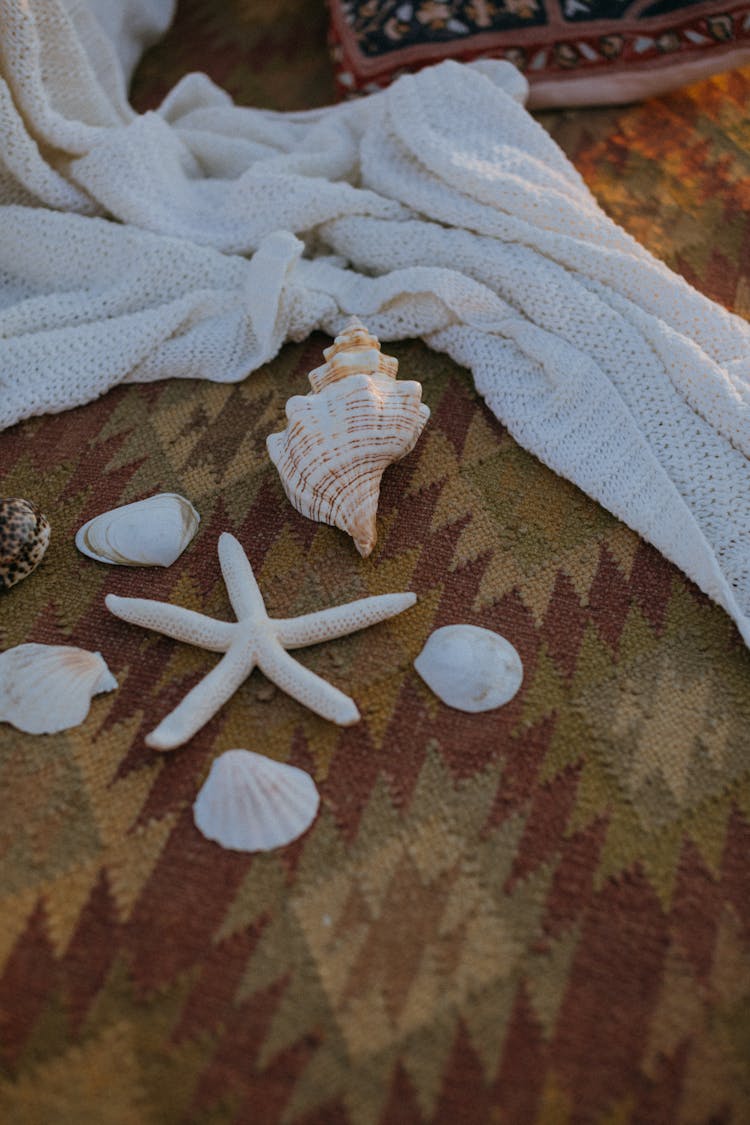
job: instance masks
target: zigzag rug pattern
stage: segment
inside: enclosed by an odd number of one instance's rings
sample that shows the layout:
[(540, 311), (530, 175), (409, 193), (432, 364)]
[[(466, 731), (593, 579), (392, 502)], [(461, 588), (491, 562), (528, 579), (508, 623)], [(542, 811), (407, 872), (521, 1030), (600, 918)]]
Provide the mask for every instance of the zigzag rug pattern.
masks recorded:
[[(54, 539), (39, 572), (2, 597), (0, 649), (25, 641), (77, 644), (103, 654), (121, 686), (96, 700), (83, 727), (36, 739), (0, 724), (2, 794), (0, 889), (0, 1121), (17, 1125), (421, 1125), (744, 1122), (750, 1114), (750, 764), (750, 660), (730, 620), (636, 535), (517, 446), (474, 393), (468, 374), (416, 341), (390, 346), (405, 376), (421, 380), (433, 416), (415, 451), (385, 476), (375, 554), (362, 561), (341, 532), (304, 520), (287, 503), (263, 445), (328, 341), (321, 335), (285, 348), (276, 360), (236, 387), (178, 381), (117, 389), (90, 406), (21, 424), (0, 436), (0, 493), (37, 499), (53, 523)], [(705, 292), (742, 312), (749, 312), (750, 72), (737, 72), (648, 105), (543, 118), (612, 215)], [(420, 598), (409, 614), (299, 655), (305, 663), (356, 697), (363, 722), (343, 731), (307, 712), (254, 673), (220, 714), (182, 750), (161, 757), (144, 747), (143, 737), (204, 673), (213, 657), (113, 619), (102, 605), (105, 592), (170, 600), (221, 617), (231, 613), (215, 557), (220, 531), (231, 530), (247, 549), (272, 614), (289, 616), (368, 594), (411, 588)], [(309, 769), (321, 787), (321, 815), (303, 839), (276, 853), (250, 857), (223, 851), (200, 836), (192, 824), (191, 802), (217, 753), (242, 745)], [(525, 684), (508, 707), (476, 717), (446, 710), (418, 679), (411, 663), (431, 630), (454, 620), (488, 626), (510, 637), (524, 658)], [(173, 567), (159, 572), (107, 568), (77, 554), (72, 535), (90, 515), (160, 489), (182, 492), (203, 515), (198, 537)], [(270, 34), (261, 5), (194, 2), (141, 70), (139, 96), (146, 102), (196, 57), (241, 99), (251, 101), (264, 67), (244, 81), (236, 44), (255, 58)], [(287, 96), (300, 76), (282, 52), (270, 59), (272, 101), (288, 70)], [(303, 16), (302, 0), (288, 0), (273, 31), (280, 41)], [(306, 67), (322, 66), (324, 46), (313, 38)]]

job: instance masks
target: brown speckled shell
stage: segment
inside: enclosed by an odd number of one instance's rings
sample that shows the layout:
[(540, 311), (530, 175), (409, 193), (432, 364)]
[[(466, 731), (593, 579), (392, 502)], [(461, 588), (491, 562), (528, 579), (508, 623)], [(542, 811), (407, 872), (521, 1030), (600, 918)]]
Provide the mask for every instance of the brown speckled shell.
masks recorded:
[(50, 537), (50, 525), (47, 519), (36, 505), (22, 498), (0, 497), (0, 589), (8, 589), (32, 572), (39, 564), (47, 548)]

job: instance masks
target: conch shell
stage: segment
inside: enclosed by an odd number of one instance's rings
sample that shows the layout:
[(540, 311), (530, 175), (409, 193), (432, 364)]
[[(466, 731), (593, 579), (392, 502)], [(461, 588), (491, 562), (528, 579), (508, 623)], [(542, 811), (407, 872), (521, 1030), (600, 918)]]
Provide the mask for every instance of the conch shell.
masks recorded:
[(0, 497), (0, 589), (9, 588), (32, 572), (38, 565), (46, 551), (50, 537), (50, 525), (47, 519), (35, 504), (25, 499), (13, 497)]
[(382, 474), (390, 464), (407, 455), (417, 442), (431, 411), (421, 401), (421, 384), (415, 381), (397, 381), (398, 360), (382, 353), (378, 339), (369, 333), (357, 318), (352, 318), (348, 326), (324, 352), (325, 363), (308, 374), (313, 392), (290, 398), (285, 409), (289, 424), (284, 431), (267, 437), (267, 450), (280, 475), (284, 491), (295, 508), (306, 517), (341, 528), (353, 538), (361, 556), (370, 555), (377, 539), (376, 516)]

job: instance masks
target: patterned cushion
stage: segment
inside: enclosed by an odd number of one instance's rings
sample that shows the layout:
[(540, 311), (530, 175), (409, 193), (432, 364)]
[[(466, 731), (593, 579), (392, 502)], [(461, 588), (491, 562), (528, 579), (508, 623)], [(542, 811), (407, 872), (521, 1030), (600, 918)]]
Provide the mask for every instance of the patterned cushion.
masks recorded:
[(331, 46), (341, 93), (370, 92), (384, 86), (400, 74), (448, 57), (466, 61), (484, 57), (503, 58), (513, 62), (528, 78), (531, 89), (529, 104), (534, 107), (621, 103), (659, 94), (750, 60), (750, 0), (514, 0), (329, 0)]

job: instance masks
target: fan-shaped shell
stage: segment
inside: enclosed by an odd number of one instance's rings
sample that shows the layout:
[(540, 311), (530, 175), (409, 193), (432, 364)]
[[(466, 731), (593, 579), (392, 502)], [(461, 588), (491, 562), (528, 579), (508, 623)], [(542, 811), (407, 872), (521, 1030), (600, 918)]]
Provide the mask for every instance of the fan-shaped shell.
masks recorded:
[(285, 845), (301, 835), (315, 819), (319, 804), (319, 796), (313, 779), (299, 768), (274, 761), (256, 753), (242, 749), (232, 749), (215, 760), (193, 806), (195, 823), (203, 835), (229, 849), (248, 852), (268, 850)]
[(326, 351), (327, 363), (310, 374), (313, 392), (305, 396), (295, 396), (287, 402), (288, 428), (267, 438), (268, 452), (280, 475), (286, 495), (297, 510), (308, 518), (340, 527), (352, 536), (362, 557), (370, 554), (377, 539), (376, 518), (382, 474), (390, 464), (406, 455), (415, 445), (429, 416), (429, 408), (421, 402), (421, 385), (415, 381), (396, 381), (397, 360), (381, 355), (378, 342), (356, 321)]
[(72, 646), (53, 646), (28, 642), (0, 653), (0, 719), (27, 733), (53, 733), (79, 725), (87, 717), (92, 697), (96, 694), (112, 690), (118, 686), (100, 653), (94, 653)]
[(507, 703), (517, 693), (523, 678), (523, 667), (517, 650), (502, 636), (490, 630), (467, 624), (458, 624), (441, 627), (432, 633), (414, 663), (417, 672), (437, 696), (449, 706), (467, 712), (478, 712), (492, 709)]
[(127, 566), (169, 566), (178, 558), (195, 536), (201, 518), (190, 502), (179, 494), (169, 493), (158, 493), (143, 500), (121, 506), (96, 516), (81, 527), (76, 535), (76, 546), (83, 553), (97, 561)]
[(51, 530), (47, 519), (36, 505), (22, 498), (6, 497), (0, 499), (0, 589), (9, 588), (32, 572), (38, 565), (46, 551), (49, 542)]

